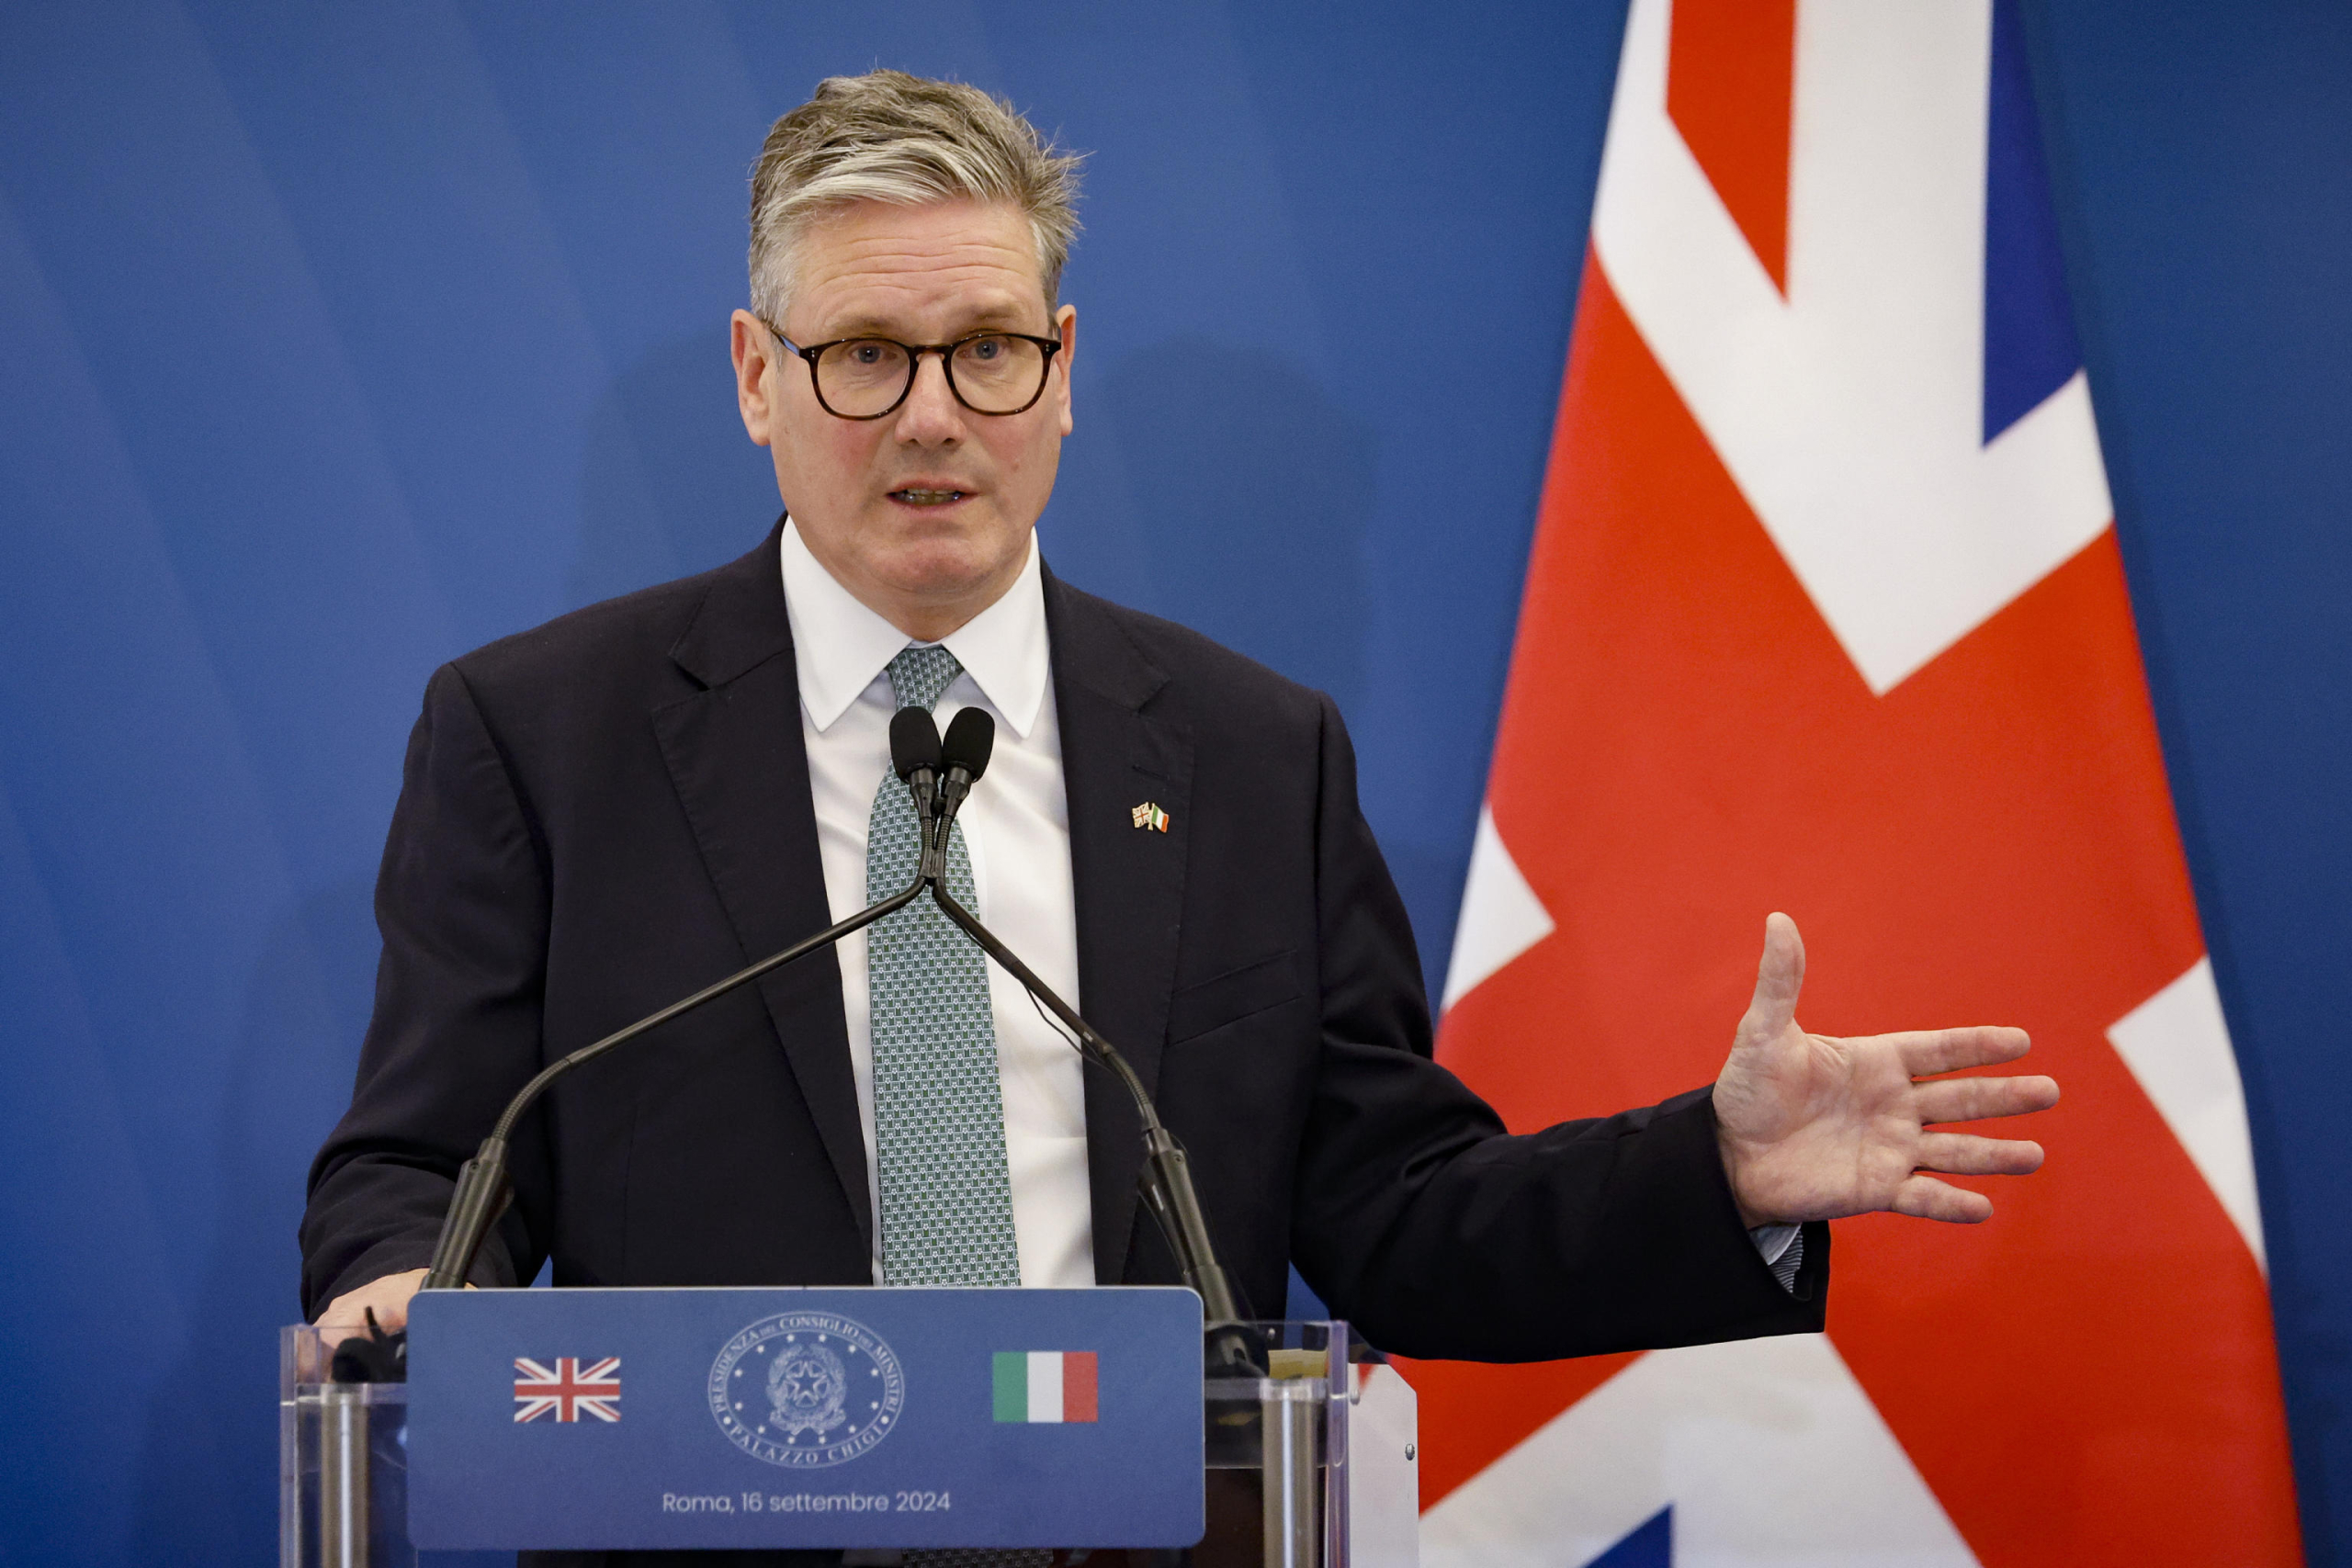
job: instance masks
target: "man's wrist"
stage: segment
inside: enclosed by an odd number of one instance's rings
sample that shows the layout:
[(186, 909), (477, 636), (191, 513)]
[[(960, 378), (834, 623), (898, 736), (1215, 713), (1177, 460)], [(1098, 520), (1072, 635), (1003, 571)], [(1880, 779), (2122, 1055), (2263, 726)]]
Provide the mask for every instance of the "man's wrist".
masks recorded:
[(1751, 1206), (1742, 1190), (1742, 1159), (1736, 1141), (1724, 1128), (1719, 1118), (1715, 1129), (1718, 1152), (1722, 1162), (1727, 1188), (1736, 1209), (1742, 1224), (1752, 1232), (1761, 1227), (1777, 1225), (1787, 1223)]

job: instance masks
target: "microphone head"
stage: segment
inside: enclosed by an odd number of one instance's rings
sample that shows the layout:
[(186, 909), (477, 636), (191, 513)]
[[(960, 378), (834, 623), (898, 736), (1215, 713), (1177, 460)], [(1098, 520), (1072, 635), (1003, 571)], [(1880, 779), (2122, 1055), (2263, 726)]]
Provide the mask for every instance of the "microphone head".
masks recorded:
[(951, 720), (939, 753), (945, 768), (962, 768), (970, 780), (976, 781), (983, 774), (992, 753), (995, 727), (992, 717), (980, 707), (966, 706)]
[(934, 721), (928, 709), (912, 705), (898, 708), (889, 725), (889, 736), (892, 761), (897, 775), (905, 782), (917, 771), (925, 768), (936, 773), (941, 765), (942, 741)]

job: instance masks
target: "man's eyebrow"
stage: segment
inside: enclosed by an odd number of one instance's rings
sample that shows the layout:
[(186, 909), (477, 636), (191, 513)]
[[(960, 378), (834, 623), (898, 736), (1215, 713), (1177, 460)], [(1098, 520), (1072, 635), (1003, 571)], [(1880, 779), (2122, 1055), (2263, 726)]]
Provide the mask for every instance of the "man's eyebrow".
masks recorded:
[[(978, 331), (1000, 330), (1020, 332), (1032, 330), (1023, 324), (1029, 314), (1018, 302), (1007, 302), (978, 309), (964, 319), (963, 325), (950, 335), (953, 339)], [(862, 336), (882, 336), (908, 342), (899, 324), (876, 315), (859, 314), (834, 323), (827, 334), (833, 339)]]

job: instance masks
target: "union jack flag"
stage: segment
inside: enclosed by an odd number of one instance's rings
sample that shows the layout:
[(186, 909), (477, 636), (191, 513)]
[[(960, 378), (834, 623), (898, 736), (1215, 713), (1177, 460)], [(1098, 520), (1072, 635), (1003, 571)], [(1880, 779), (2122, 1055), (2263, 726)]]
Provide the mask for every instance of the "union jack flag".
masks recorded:
[(620, 1420), (616, 1404), (621, 1393), (618, 1358), (606, 1358), (583, 1367), (579, 1358), (558, 1358), (551, 1365), (526, 1358), (516, 1358), (514, 1364), (518, 1375), (513, 1386), (517, 1407), (514, 1419), (518, 1423), (533, 1421), (551, 1414), (558, 1422), (575, 1423), (583, 1413), (608, 1423)]
[(2029, 1130), (2054, 1156), (1976, 1229), (1873, 1214), (1838, 1222), (1828, 1333), (1541, 1365), (1417, 1367), (1428, 1568), (1898, 1562), (1909, 1568), (2060, 1568), (2123, 1562), (2285, 1568), (2303, 1562), (2274, 1343), (2260, 1201), (2238, 1070), (2176, 828), (2058, 245), (2018, 0), (1631, 0), (1577, 307), (1486, 800), (1476, 829), (1436, 1055), (1522, 1133), (1710, 1081), (1751, 989), (1764, 912), (1793, 913), (1815, 956), (1801, 1016), (1827, 1034), (1991, 1018), (2023, 1024), (2066, 1099)]

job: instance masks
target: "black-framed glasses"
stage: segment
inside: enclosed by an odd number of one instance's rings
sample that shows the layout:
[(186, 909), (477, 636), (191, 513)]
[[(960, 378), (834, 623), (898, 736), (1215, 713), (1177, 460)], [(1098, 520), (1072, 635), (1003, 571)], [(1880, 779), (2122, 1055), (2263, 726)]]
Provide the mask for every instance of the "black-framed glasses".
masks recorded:
[(880, 336), (859, 336), (801, 347), (763, 320), (775, 338), (808, 364), (817, 399), (829, 413), (849, 420), (873, 420), (892, 412), (910, 395), (923, 355), (939, 355), (950, 389), (960, 404), (976, 413), (999, 417), (1024, 412), (1041, 398), (1053, 357), (1062, 345), (1057, 338), (999, 331), (975, 333), (945, 344), (909, 344)]

